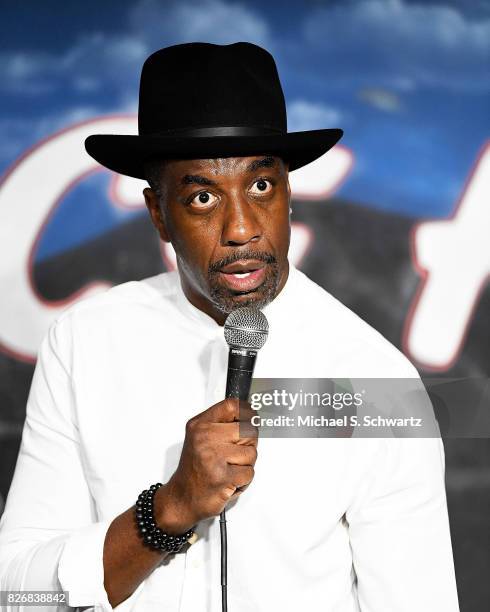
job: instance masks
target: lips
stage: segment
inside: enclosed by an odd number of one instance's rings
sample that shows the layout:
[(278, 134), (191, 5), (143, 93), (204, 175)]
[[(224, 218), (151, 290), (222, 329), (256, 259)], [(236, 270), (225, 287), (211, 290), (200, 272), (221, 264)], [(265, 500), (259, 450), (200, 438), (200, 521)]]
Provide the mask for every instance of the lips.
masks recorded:
[(220, 277), (228, 288), (235, 291), (248, 292), (258, 288), (263, 281), (265, 276), (265, 262), (257, 260), (239, 260), (220, 269)]

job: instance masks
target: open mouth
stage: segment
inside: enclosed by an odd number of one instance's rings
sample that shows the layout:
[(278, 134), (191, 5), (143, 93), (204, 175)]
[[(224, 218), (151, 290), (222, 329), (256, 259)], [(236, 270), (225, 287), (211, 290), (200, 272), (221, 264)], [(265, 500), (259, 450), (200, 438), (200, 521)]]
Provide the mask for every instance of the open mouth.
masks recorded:
[(265, 271), (266, 265), (263, 261), (253, 260), (239, 260), (221, 268), (219, 273), (221, 279), (228, 288), (235, 291), (244, 292), (252, 291), (258, 288), (262, 283), (265, 277)]

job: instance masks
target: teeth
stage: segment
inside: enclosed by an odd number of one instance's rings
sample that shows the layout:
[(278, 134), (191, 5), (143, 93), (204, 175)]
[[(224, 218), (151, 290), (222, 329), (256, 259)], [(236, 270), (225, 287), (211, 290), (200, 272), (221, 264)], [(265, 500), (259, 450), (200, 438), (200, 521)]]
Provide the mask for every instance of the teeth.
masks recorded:
[(236, 272), (238, 273), (233, 273), (233, 275), (240, 278), (244, 278), (250, 275), (252, 273), (250, 272)]

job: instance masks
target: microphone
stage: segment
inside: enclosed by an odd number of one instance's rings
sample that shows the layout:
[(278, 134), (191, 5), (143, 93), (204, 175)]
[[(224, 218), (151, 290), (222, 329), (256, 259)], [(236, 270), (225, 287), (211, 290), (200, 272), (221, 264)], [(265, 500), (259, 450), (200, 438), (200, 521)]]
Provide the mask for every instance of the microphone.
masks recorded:
[[(225, 398), (237, 398), (241, 400), (248, 400), (257, 354), (267, 340), (269, 328), (267, 318), (260, 310), (250, 307), (242, 307), (232, 311), (228, 316), (224, 325), (224, 335), (229, 348), (228, 371)], [(222, 600), (222, 612), (227, 612), (227, 548), (226, 515), (224, 509), (220, 515), (221, 555), (221, 578)]]
[(242, 400), (248, 400), (257, 353), (266, 342), (269, 328), (267, 318), (260, 310), (249, 307), (242, 307), (231, 312), (226, 319), (224, 326), (224, 335), (229, 347), (228, 371), (225, 398), (233, 397)]

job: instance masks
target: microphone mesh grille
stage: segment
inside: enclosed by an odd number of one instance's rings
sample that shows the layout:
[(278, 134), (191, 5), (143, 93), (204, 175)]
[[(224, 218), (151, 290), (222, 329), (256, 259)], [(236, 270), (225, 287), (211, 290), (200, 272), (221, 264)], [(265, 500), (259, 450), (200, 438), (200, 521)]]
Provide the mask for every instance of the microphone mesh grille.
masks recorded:
[(259, 350), (263, 347), (267, 339), (269, 326), (267, 319), (261, 311), (255, 308), (249, 307), (244, 307), (233, 310), (228, 316), (224, 325), (224, 332), (225, 338), (229, 346)]

